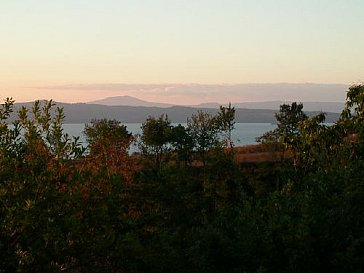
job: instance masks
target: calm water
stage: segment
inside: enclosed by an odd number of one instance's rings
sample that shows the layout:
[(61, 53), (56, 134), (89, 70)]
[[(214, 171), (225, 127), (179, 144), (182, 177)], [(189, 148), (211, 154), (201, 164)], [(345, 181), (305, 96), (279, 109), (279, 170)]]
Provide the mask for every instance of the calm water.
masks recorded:
[[(265, 123), (236, 123), (235, 128), (232, 134), (233, 141), (236, 146), (240, 146), (252, 144), (256, 143), (255, 138), (262, 135), (262, 134), (275, 128), (276, 126), (275, 124)], [(85, 124), (64, 124), (63, 126), (66, 133), (72, 136), (80, 137), (81, 142), (85, 144), (85, 138), (82, 132), (84, 128)], [(141, 123), (129, 123), (124, 125), (126, 125), (128, 130), (134, 134), (141, 133)], [(181, 124), (185, 126), (187, 124)], [(177, 125), (176, 123), (172, 125)]]

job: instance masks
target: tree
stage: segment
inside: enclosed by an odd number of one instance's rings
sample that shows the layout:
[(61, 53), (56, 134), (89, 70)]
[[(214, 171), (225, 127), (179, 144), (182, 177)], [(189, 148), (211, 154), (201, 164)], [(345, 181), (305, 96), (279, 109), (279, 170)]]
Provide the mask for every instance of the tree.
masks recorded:
[(334, 155), (330, 155), (329, 149), (334, 145), (335, 140), (332, 139), (335, 135), (333, 131), (328, 128), (324, 123), (326, 118), (324, 113), (320, 113), (316, 115), (299, 122), (299, 126), (298, 127), (299, 131), (295, 137), (295, 142), (292, 148), (294, 156), (294, 165), (299, 167), (307, 172), (307, 170), (318, 167), (322, 164), (329, 161), (329, 158)]
[(218, 136), (219, 128), (218, 123), (216, 118), (209, 113), (205, 112), (199, 110), (197, 113), (187, 120), (187, 124), (189, 132), (190, 132), (191, 136), (195, 143), (195, 147), (197, 151), (200, 155), (204, 166), (206, 165), (206, 153), (209, 149), (220, 145)]
[(117, 153), (121, 151), (125, 152), (129, 147), (132, 140), (132, 134), (127, 130), (126, 126), (119, 121), (116, 120), (100, 119), (101, 120), (93, 119), (90, 124), (86, 124), (84, 131), (88, 145), (89, 151), (91, 156), (100, 155), (106, 157), (113, 153)]
[(0, 111), (0, 164), (2, 159), (4, 159), (8, 156), (13, 157), (19, 156), (19, 149), (21, 145), (21, 134), (20, 129), (19, 122), (14, 122), (12, 128), (8, 125), (7, 120), (10, 116), (13, 111), (14, 102), (11, 98), (7, 98), (1, 106)]
[(59, 268), (63, 267), (66, 254), (62, 252), (64, 246), (63, 233), (59, 232), (64, 226), (59, 223), (63, 215), (67, 214), (64, 209), (68, 199), (64, 192), (60, 191), (61, 186), (66, 184), (72, 175), (70, 169), (74, 167), (73, 162), (79, 159), (82, 155), (82, 149), (77, 139), (73, 139), (63, 132), (62, 123), (64, 117), (62, 108), (53, 109), (52, 101), (42, 103), (37, 100), (31, 109), (21, 108), (12, 127), (5, 124), (12, 110), (14, 101), (8, 99), (0, 109), (0, 201), (1, 205), (0, 214), (0, 220), (2, 224), (0, 228), (0, 272), (52, 272)]
[(359, 133), (364, 130), (363, 126), (364, 122), (364, 84), (355, 85), (351, 86), (347, 92), (347, 95), (345, 107), (342, 112), (340, 117), (339, 124), (345, 127), (346, 134)]
[(190, 154), (193, 148), (193, 140), (191, 136), (186, 128), (180, 124), (176, 126), (172, 127), (171, 134), (171, 143), (172, 147), (177, 154), (177, 160), (185, 162), (186, 165), (190, 157)]
[(266, 133), (262, 136), (257, 138), (257, 141), (267, 145), (277, 151), (281, 152), (281, 160), (283, 160), (285, 155), (285, 151), (293, 145), (297, 140), (299, 133), (299, 124), (308, 118), (306, 114), (303, 111), (303, 104), (294, 102), (290, 105), (286, 104), (281, 105), (279, 112), (275, 114), (276, 119), (277, 123), (277, 128)]
[(142, 125), (142, 134), (141, 138), (142, 142), (141, 148), (143, 153), (147, 155), (151, 155), (154, 157), (156, 165), (160, 167), (162, 156), (168, 149), (168, 143), (170, 142), (171, 134), (171, 123), (167, 115), (162, 115), (158, 118), (149, 116), (146, 121)]
[(364, 84), (357, 84), (359, 85), (355, 85), (351, 86), (347, 92), (346, 102), (345, 107), (343, 111), (342, 117), (345, 118), (350, 118), (354, 117), (359, 118), (364, 118)]
[(342, 112), (339, 120), (336, 126), (340, 134), (341, 139), (345, 142), (343, 146), (348, 150), (350, 158), (364, 158), (364, 95), (364, 84), (352, 85), (347, 92), (347, 95), (345, 107)]
[(235, 120), (234, 122), (235, 116), (235, 108), (231, 106), (230, 102), (227, 107), (221, 106), (217, 116), (217, 122), (220, 130), (223, 132), (224, 136), (224, 140), (227, 146), (233, 147), (232, 134), (233, 129), (234, 131), (235, 125)]
[(294, 141), (295, 137), (298, 133), (299, 129), (299, 122), (306, 120), (308, 117), (303, 111), (303, 103), (296, 104), (298, 103), (294, 102), (290, 105), (286, 104), (281, 105), (279, 113), (276, 113), (275, 115), (277, 122), (277, 129), (283, 143), (292, 144)]

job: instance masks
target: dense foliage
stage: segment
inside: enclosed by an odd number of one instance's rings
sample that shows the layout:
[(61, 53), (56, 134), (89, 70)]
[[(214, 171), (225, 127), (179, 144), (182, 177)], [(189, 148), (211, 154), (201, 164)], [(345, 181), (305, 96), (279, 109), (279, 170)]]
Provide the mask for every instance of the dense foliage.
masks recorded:
[(189, 118), (187, 127), (172, 125), (167, 116), (149, 117), (142, 126), (142, 133), (139, 138), (140, 154), (130, 155), (128, 149), (134, 138), (119, 121), (94, 120), (84, 128), (89, 147), (85, 150), (77, 140), (64, 133), (62, 128), (63, 112), (60, 108), (54, 109), (52, 102), (36, 102), (32, 109), (21, 109), (15, 122), (8, 125), (7, 120), (13, 109), (13, 100), (7, 99), (0, 109), (0, 272), (258, 272), (362, 272), (364, 268), (364, 140), (364, 85), (351, 86), (347, 94), (347, 103), (339, 121), (331, 127), (324, 124), (325, 114), (307, 118), (301, 104), (282, 105), (277, 116), (277, 129), (264, 135), (260, 140), (269, 152), (283, 153), (278, 159), (261, 162), (238, 161), (231, 140), (231, 132), (234, 127), (234, 107), (221, 107), (216, 117), (202, 111)]

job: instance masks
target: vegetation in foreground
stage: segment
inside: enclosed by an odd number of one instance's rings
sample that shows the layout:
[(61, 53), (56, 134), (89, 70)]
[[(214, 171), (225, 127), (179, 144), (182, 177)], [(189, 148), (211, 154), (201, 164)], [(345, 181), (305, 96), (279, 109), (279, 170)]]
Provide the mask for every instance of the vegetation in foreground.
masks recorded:
[[(84, 128), (88, 143), (86, 151), (76, 139), (70, 137), (62, 131), (63, 110), (58, 107), (55, 111), (51, 102), (43, 104), (36, 101), (32, 109), (21, 109), (15, 122), (11, 126), (6, 123), (13, 106), (13, 101), (7, 99), (0, 111), (0, 272), (329, 272), (362, 272), (364, 268), (364, 162), (364, 85), (351, 86), (347, 94), (347, 103), (338, 122), (332, 126), (324, 126), (325, 114), (307, 118), (301, 104), (282, 105), (276, 116), (278, 127), (259, 138), (265, 154), (270, 153), (275, 160), (245, 160), (236, 153), (231, 140), (231, 132), (234, 127), (234, 107), (221, 107), (216, 117), (202, 111), (188, 119), (188, 126), (171, 126), (168, 116), (149, 117), (142, 126), (142, 136), (132, 136), (120, 122), (113, 120), (94, 120)], [(131, 143), (138, 143), (141, 154), (129, 156), (128, 149)]]

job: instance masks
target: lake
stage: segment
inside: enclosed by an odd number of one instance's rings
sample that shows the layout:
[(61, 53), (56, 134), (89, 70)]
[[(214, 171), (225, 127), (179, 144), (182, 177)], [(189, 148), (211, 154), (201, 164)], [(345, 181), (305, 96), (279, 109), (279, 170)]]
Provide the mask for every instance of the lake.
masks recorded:
[[(262, 135), (266, 132), (276, 128), (276, 124), (264, 123), (236, 123), (235, 128), (232, 133), (232, 139), (235, 146), (242, 146), (256, 143), (256, 138)], [(82, 132), (84, 130), (85, 124), (64, 124), (63, 127), (65, 132), (72, 136), (80, 137), (80, 141), (84, 144), (86, 144), (85, 137)], [(126, 123), (127, 128), (131, 133), (136, 134), (141, 133), (141, 123)], [(179, 124), (172, 123), (172, 125), (177, 125)], [(182, 123), (183, 127), (187, 125)]]

